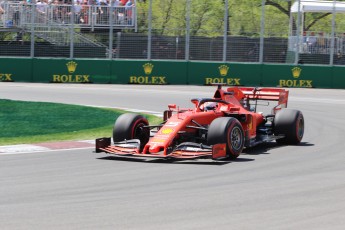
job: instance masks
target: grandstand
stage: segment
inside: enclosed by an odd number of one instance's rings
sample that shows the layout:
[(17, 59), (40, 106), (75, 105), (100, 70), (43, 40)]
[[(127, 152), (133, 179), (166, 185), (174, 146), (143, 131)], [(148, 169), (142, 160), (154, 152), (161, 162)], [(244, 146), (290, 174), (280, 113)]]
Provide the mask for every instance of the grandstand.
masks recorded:
[[(72, 40), (77, 47), (101, 48), (99, 50), (106, 50), (108, 46), (82, 32), (92, 32), (105, 28), (117, 30), (127, 29), (128, 30), (136, 30), (136, 9), (135, 4), (127, 5), (121, 5), (120, 1), (115, 0), (113, 5), (102, 2), (93, 4), (89, 1), (77, 0), (72, 4), (68, 4), (61, 1), (40, 0), (35, 3), (29, 3), (25, 1), (20, 2), (16, 1), (2, 1), (1, 6), (4, 10), (1, 20), (1, 32), (9, 32), (16, 33), (15, 41), (22, 41), (24, 34), (34, 34), (35, 38), (39, 38), (41, 42), (37, 43), (38, 47), (43, 46), (45, 50), (55, 47), (53, 50), (60, 50), (56, 48), (70, 45)], [(53, 55), (49, 51), (43, 56), (60, 56), (58, 52)], [(20, 53), (14, 52), (13, 55), (21, 55)], [(2, 48), (3, 52), (10, 49)], [(22, 46), (28, 45), (22, 42)], [(11, 52), (7, 54), (11, 56)], [(12, 41), (10, 44), (16, 42)], [(100, 51), (104, 53), (107, 51)]]

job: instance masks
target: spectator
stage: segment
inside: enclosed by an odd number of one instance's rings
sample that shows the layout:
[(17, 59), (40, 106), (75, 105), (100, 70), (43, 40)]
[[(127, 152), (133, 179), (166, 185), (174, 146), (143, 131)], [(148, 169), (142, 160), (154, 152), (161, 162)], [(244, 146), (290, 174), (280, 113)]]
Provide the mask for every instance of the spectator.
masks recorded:
[(97, 9), (97, 22), (100, 24), (106, 24), (108, 19), (108, 7), (107, 7), (108, 5), (106, 1), (107, 0), (98, 0), (96, 1), (98, 6)]
[(119, 6), (121, 6), (121, 2), (118, 0), (114, 0), (112, 1), (113, 13), (114, 16), (113, 21), (113, 25), (115, 21), (115, 24), (117, 24), (119, 20)]
[(13, 20), (13, 24), (14, 26), (18, 26), (20, 22), (20, 12), (18, 7), (14, 7), (13, 18), (12, 16)]
[(334, 62), (335, 65), (344, 65), (345, 63), (344, 57), (343, 56), (341, 52), (339, 51), (338, 51), (335, 59)]
[(47, 17), (47, 11), (48, 7), (47, 0), (37, 0), (36, 7), (37, 12), (38, 10), (38, 15), (37, 15), (39, 23), (45, 23), (47, 20), (46, 15)]
[(125, 4), (124, 6), (123, 1), (119, 0), (116, 4), (117, 4), (117, 8), (115, 9), (116, 19), (117, 20), (116, 24), (123, 24), (125, 20)]
[(317, 40), (316, 36), (315, 38), (315, 33), (313, 32), (311, 32), (310, 37), (309, 35), (307, 39), (308, 51), (310, 53), (314, 53), (315, 51)]
[(52, 8), (53, 16), (53, 20), (57, 22), (57, 23), (61, 23), (62, 21), (62, 10), (60, 4), (58, 0), (54, 0), (54, 1), (51, 6)]
[(88, 24), (89, 22), (89, 8), (88, 1), (86, 0), (84, 0), (82, 7), (81, 13), (80, 22), (84, 24)]
[(127, 22), (127, 24), (131, 24), (132, 22), (132, 8), (134, 5), (132, 1), (133, 0), (128, 0), (126, 4), (125, 5), (125, 15)]
[(131, 9), (134, 5), (132, 1), (133, 0), (128, 0), (126, 4), (125, 3), (126, 9)]
[(72, 3), (68, 0), (64, 1), (60, 1), (59, 4), (60, 2), (61, 19), (63, 24), (65, 24), (69, 22), (70, 20), (69, 13), (70, 15), (71, 8), (67, 5), (69, 5)]
[(79, 20), (81, 20), (82, 6), (83, 5), (81, 5), (79, 0), (75, 0), (74, 3), (73, 8), (74, 6), (74, 21), (77, 25), (78, 24), (82, 21)]
[(112, 6), (115, 7), (121, 6), (119, 5), (121, 4), (120, 0), (113, 0), (112, 2)]
[(0, 2), (0, 24), (2, 22), (2, 18), (4, 13), (5, 13), (5, 11), (2, 7), (3, 2)]
[(108, 0), (99, 0), (99, 4), (104, 6), (108, 6), (109, 5), (107, 1)]
[(45, 15), (47, 10), (47, 4), (46, 0), (37, 0), (37, 7), (36, 7), (38, 12), (43, 15)]
[(5, 13), (5, 12), (1, 5), (4, 3), (2, 2), (0, 2), (0, 13), (1, 15)]

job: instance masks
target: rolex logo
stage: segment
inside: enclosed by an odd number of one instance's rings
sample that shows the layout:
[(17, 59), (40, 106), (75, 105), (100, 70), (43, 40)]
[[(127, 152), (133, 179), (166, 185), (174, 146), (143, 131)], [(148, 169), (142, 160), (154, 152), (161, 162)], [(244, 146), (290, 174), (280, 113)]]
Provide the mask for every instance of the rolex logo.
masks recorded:
[(294, 67), (292, 70), (292, 74), (294, 78), (298, 78), (300, 76), (302, 69), (298, 67)]
[(222, 65), (218, 67), (219, 69), (220, 75), (222, 76), (226, 76), (228, 72), (229, 68), (227, 65)]
[(150, 63), (147, 63), (143, 65), (143, 67), (145, 74), (149, 75), (149, 73), (150, 75), (153, 69), (154, 65)]
[(77, 63), (73, 61), (71, 61), (66, 64), (69, 74), (70, 73), (74, 73), (76, 69), (77, 65)]

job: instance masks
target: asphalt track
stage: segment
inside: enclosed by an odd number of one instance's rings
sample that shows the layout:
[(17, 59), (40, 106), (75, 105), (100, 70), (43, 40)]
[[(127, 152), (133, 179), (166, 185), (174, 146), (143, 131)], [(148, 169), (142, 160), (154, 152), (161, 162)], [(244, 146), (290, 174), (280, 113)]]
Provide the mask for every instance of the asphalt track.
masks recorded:
[[(93, 153), (91, 148), (63, 151), (54, 151), (7, 155), (0, 155), (0, 229), (266, 229), (344, 229), (345, 225), (345, 90), (309, 89), (290, 89), (289, 107), (299, 109), (303, 112), (306, 124), (305, 135), (301, 145), (277, 147), (273, 142), (255, 149), (248, 149), (235, 161), (214, 162), (206, 160), (166, 163), (160, 160), (143, 161), (139, 160), (126, 160)], [(0, 83), (0, 98), (5, 99), (58, 102), (98, 106), (129, 108), (159, 112), (165, 109), (170, 102), (183, 106), (192, 104), (188, 101), (194, 97), (211, 97), (214, 91), (214, 87), (178, 86), (95, 85), (39, 84)]]

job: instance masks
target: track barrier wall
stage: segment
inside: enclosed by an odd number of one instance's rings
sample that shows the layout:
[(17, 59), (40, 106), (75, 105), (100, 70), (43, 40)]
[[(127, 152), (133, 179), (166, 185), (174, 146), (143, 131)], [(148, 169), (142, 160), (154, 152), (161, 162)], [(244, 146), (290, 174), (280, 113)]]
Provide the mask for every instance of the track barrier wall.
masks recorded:
[(16, 58), (0, 58), (0, 81), (4, 82), (9, 81), (9, 82), (13, 81), (20, 82), (33, 82), (32, 63), (32, 59), (30, 58), (20, 58), (22, 59)]
[(209, 85), (215, 83), (224, 83), (228, 85), (243, 86), (261, 86), (309, 88), (328, 88), (345, 89), (345, 67), (331, 66), (271, 64), (260, 64), (209, 62), (173, 61), (116, 60), (82, 59), (74, 59), (16, 58), (0, 58), (0, 81), (5, 82), (29, 82), (52, 83), (78, 83), (131, 84), (164, 85), (168, 84), (177, 85)]

